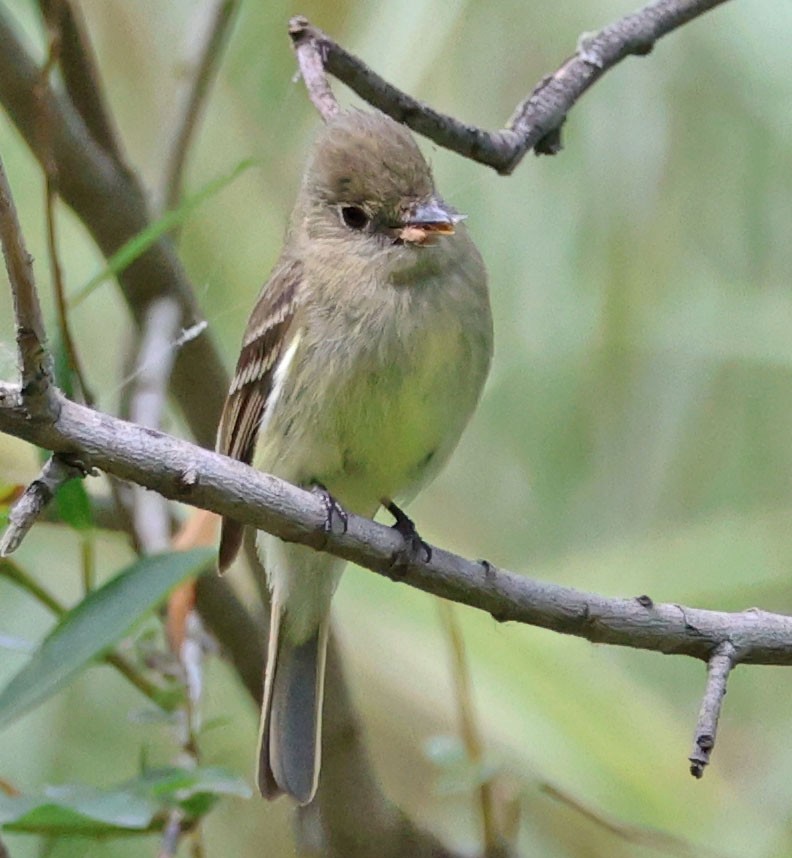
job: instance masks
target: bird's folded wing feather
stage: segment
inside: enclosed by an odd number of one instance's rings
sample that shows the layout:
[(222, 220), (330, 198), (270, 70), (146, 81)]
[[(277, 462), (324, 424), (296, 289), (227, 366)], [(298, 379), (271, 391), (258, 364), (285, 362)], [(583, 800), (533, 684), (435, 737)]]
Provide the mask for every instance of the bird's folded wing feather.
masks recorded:
[[(260, 425), (272, 387), (276, 368), (288, 345), (295, 312), (297, 292), (302, 278), (302, 264), (295, 259), (279, 264), (260, 294), (249, 319), (235, 373), (222, 413), (217, 436), (217, 451), (248, 464), (252, 461)], [(236, 557), (243, 538), (244, 525), (225, 517), (222, 522), (218, 566), (222, 573)]]

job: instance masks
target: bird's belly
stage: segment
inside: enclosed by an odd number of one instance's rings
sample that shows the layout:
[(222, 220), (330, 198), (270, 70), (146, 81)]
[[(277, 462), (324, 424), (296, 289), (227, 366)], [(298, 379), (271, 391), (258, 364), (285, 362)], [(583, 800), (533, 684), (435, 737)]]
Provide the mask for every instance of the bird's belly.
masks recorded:
[(349, 410), (345, 413), (338, 433), (341, 456), (337, 473), (326, 475), (328, 484), (336, 483), (339, 497), (349, 494), (354, 501), (372, 492), (376, 494), (375, 500), (404, 496), (417, 490), (436, 459), (444, 460), (460, 435), (459, 396), (452, 378), (441, 368), (430, 365), (429, 370), (410, 374), (409, 378), (400, 378), (396, 369), (372, 373), (349, 391)]
[(270, 423), (256, 458), (256, 466), (303, 485), (321, 483), (350, 511), (372, 516), (382, 498), (409, 498), (443, 463), (455, 446), (477, 400), (485, 369), (471, 366), (470, 350), (459, 327), (449, 329), (432, 330), (406, 350), (373, 354), (367, 359), (350, 361), (350, 371), (333, 373), (337, 382), (314, 407), (305, 409), (304, 418), (287, 426), (276, 419)]

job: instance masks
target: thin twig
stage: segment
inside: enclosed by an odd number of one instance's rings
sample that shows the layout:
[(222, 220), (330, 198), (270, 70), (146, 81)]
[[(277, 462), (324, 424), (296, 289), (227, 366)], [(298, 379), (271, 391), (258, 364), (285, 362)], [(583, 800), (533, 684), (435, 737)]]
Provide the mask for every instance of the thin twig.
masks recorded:
[[(484, 745), (475, 713), (469, 667), (465, 650), (464, 638), (452, 604), (442, 599), (438, 604), (438, 609), (448, 641), (451, 660), (451, 672), (454, 684), (456, 704), (459, 717), (460, 732), (468, 759), (480, 776), (485, 760)], [(492, 778), (479, 777), (479, 797), (483, 830), (484, 854), (488, 858), (505, 854), (505, 845), (498, 829), (495, 800)]]
[(689, 758), (691, 774), (698, 779), (702, 777), (714, 749), (719, 718), (729, 676), (737, 660), (737, 650), (730, 640), (722, 642), (716, 647), (707, 663), (707, 682), (700, 709), (694, 736), (693, 749)]
[(191, 850), (192, 858), (206, 858), (206, 853), (204, 847), (202, 836), (202, 828), (198, 826), (192, 835)]
[(45, 176), (45, 209), (47, 233), (47, 244), (59, 330), (68, 366), (68, 371), (76, 378), (84, 401), (89, 406), (93, 404), (94, 397), (87, 385), (69, 323), (64, 284), (57, 246), (55, 207), (58, 194), (58, 167), (52, 150), (52, 123), (50, 113), (51, 102), (41, 96), (46, 90), (53, 67), (59, 63), (62, 41), (60, 26), (63, 17), (60, 13), (60, 7), (66, 0), (46, 0), (45, 6), (52, 11), (45, 15), (50, 33), (49, 46), (47, 60), (41, 69), (39, 83), (34, 91), (40, 106), (39, 138), (43, 156), (43, 165)]
[(92, 529), (87, 532), (81, 534), (81, 564), (83, 591), (85, 595), (92, 591), (95, 585), (96, 573), (95, 538)]
[(13, 582), (20, 588), (32, 596), (58, 618), (67, 612), (67, 608), (58, 599), (13, 561), (6, 559), (0, 559), (0, 575)]
[(132, 663), (122, 655), (114, 651), (105, 655), (102, 660), (126, 678), (133, 686), (162, 710), (168, 712), (174, 711), (179, 704), (178, 695), (173, 693), (150, 680), (136, 669)]
[[(177, 353), (172, 344), (179, 331), (181, 311), (175, 298), (163, 297), (150, 302), (142, 327), (135, 376), (135, 387), (130, 400), (130, 416), (133, 422), (152, 429), (159, 429), (164, 411), (172, 367)], [(170, 546), (171, 530), (167, 504), (162, 497), (135, 485), (133, 489), (133, 522), (137, 543), (147, 555), (166, 550)]]
[(0, 159), (0, 237), (13, 298), (18, 356), (25, 404), (31, 416), (51, 416), (55, 401), (49, 396), (52, 384), (52, 362), (46, 347), (46, 336), (32, 269), (32, 260), (25, 247), (10, 188), (3, 165)]
[(516, 136), (510, 131), (487, 132), (461, 122), (398, 90), (302, 16), (296, 16), (289, 21), (289, 31), (310, 97), (324, 119), (333, 114), (332, 103), (336, 101), (326, 80), (322, 81), (325, 69), (374, 106), (439, 144), (492, 167), (504, 162), (515, 146)]
[[(629, 55), (646, 55), (661, 37), (727, 0), (655, 0), (636, 12), (622, 18), (595, 34), (582, 37), (577, 52), (554, 73), (544, 78), (517, 107), (505, 128), (491, 132), (469, 125), (438, 111), (398, 90), (302, 16), (294, 17), (289, 24), (289, 32), (303, 68), (303, 55), (311, 54), (311, 64), (318, 63), (371, 104), (442, 146), (495, 169), (502, 174), (510, 174), (532, 148), (539, 154), (553, 154), (560, 150), (560, 129), (569, 111), (586, 90), (607, 71)], [(321, 115), (326, 118), (326, 112), (313, 95), (322, 90), (320, 75), (312, 68), (309, 92)]]
[[(191, 610), (186, 617), (184, 638), (176, 654), (181, 668), (181, 679), (185, 690), (180, 719), (181, 734), (179, 739), (181, 764), (194, 768), (200, 764), (200, 752), (198, 740), (201, 721), (201, 700), (203, 692), (203, 671), (207, 637), (197, 611)], [(194, 823), (191, 833), (193, 849), (200, 853), (202, 849), (202, 828), (199, 820)]]
[(0, 557), (5, 557), (11, 554), (17, 549), (32, 526), (52, 500), (60, 487), (73, 478), (86, 476), (83, 469), (59, 456), (55, 455), (50, 457), (43, 467), (38, 477), (31, 482), (21, 496), (10, 509), (8, 517), (8, 525), (0, 541)]
[(69, 369), (77, 381), (82, 398), (86, 405), (92, 406), (96, 399), (86, 380), (69, 322), (64, 283), (57, 247), (55, 205), (57, 198), (57, 180), (55, 176), (48, 173), (45, 180), (45, 206), (47, 233), (47, 244), (59, 330)]
[(232, 21), (239, 6), (239, 0), (212, 0), (214, 8), (198, 12), (200, 33), (192, 34), (189, 40), (190, 51), (200, 46), (195, 53), (198, 58), (193, 65), (195, 70), (182, 104), (176, 129), (167, 159), (162, 186), (162, 210), (173, 209), (178, 203), (182, 195), (183, 175), (187, 154), (211, 86), (217, 72)]
[[(177, 765), (194, 769), (200, 764), (199, 736), (201, 723), (201, 705), (204, 683), (204, 660), (211, 643), (195, 607), (195, 581), (186, 581), (172, 593), (168, 603), (166, 633), (169, 647), (179, 666), (178, 677), (184, 691), (175, 724), (179, 749)], [(180, 551), (215, 543), (217, 518), (203, 511), (194, 511), (172, 541), (172, 549)], [(202, 855), (202, 835), (201, 818), (194, 820), (190, 833), (191, 849), (194, 855)], [(173, 824), (182, 830), (182, 822), (172, 817)]]
[(726, 858), (722, 852), (712, 850), (706, 845), (692, 842), (682, 837), (664, 831), (643, 826), (626, 823), (605, 813), (598, 809), (549, 783), (540, 785), (540, 791), (553, 800), (567, 807), (585, 820), (621, 841), (641, 847), (642, 851), (648, 849), (653, 855), (662, 853), (680, 858)]
[(175, 858), (178, 851), (179, 843), (184, 832), (183, 824), (184, 822), (184, 814), (180, 809), (176, 808), (169, 813), (167, 822), (164, 829), (158, 854), (158, 858)]
[(341, 111), (327, 79), (324, 67), (325, 57), (318, 39), (319, 31), (312, 28), (307, 19), (301, 16), (295, 16), (289, 22), (289, 34), (293, 43), (301, 75), (310, 99), (325, 122), (329, 121)]

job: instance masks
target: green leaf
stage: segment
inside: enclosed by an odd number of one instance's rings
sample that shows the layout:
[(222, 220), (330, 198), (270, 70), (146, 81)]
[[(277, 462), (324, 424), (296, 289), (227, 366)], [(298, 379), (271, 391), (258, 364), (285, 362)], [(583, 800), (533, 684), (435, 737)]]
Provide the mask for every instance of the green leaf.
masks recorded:
[(244, 781), (223, 769), (216, 767), (189, 769), (166, 767), (145, 772), (139, 777), (106, 789), (73, 784), (46, 788), (41, 796), (24, 795), (12, 796), (0, 794), (0, 828), (10, 831), (56, 835), (119, 835), (160, 829), (168, 811), (177, 805), (193, 818), (202, 815), (224, 794), (250, 799), (252, 792)]
[(74, 529), (78, 531), (86, 531), (92, 529), (93, 525), (92, 509), (89, 497), (83, 481), (75, 478), (61, 485), (56, 494), (55, 501), (60, 519)]
[(210, 549), (196, 549), (186, 552), (174, 552), (144, 558), (131, 565), (101, 587), (95, 590), (62, 617), (31, 659), (0, 693), (0, 728), (42, 702), (66, 685), (84, 666), (105, 652), (129, 632), (133, 625), (163, 600), (170, 590), (186, 578), (199, 574), (214, 555)]
[(9, 514), (11, 507), (21, 494), (24, 489), (22, 485), (0, 482), (0, 528), (4, 529), (8, 521)]
[(113, 790), (101, 790), (79, 785), (46, 788), (42, 796), (10, 796), (0, 795), (0, 827), (9, 831), (57, 835), (107, 835), (116, 832), (144, 831), (149, 828), (159, 808), (156, 801), (123, 785)]
[(158, 769), (150, 770), (141, 777), (140, 782), (147, 785), (152, 795), (163, 798), (168, 798), (181, 803), (197, 795), (204, 794), (219, 795), (231, 795), (248, 799), (251, 795), (251, 790), (244, 781), (221, 767), (203, 767), (192, 769), (164, 767)]
[(148, 773), (148, 777), (154, 777), (152, 794), (172, 803), (177, 803), (184, 813), (195, 819), (207, 814), (222, 795), (232, 795), (244, 798), (250, 798), (252, 794), (246, 783), (239, 778), (218, 767), (209, 767), (200, 769), (162, 770), (152, 773)]
[(256, 164), (255, 160), (247, 159), (238, 164), (232, 171), (209, 182), (197, 193), (187, 198), (177, 207), (167, 212), (123, 245), (107, 261), (106, 267), (96, 275), (70, 299), (69, 303), (72, 308), (78, 305), (105, 281), (117, 275), (135, 261), (154, 243), (166, 233), (183, 223), (205, 201), (216, 194), (233, 181), (243, 172)]

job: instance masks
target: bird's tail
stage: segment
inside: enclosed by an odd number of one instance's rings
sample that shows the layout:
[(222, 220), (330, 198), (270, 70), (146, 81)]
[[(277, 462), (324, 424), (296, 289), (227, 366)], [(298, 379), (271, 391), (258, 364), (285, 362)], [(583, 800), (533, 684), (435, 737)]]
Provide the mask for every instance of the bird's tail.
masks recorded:
[(316, 791), (320, 766), (322, 705), (329, 620), (327, 615), (308, 639), (295, 643), (290, 638), (288, 614), (273, 600), (260, 730), (258, 771), (257, 778), (261, 794), (269, 800), (285, 793), (304, 805), (311, 801)]

